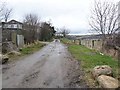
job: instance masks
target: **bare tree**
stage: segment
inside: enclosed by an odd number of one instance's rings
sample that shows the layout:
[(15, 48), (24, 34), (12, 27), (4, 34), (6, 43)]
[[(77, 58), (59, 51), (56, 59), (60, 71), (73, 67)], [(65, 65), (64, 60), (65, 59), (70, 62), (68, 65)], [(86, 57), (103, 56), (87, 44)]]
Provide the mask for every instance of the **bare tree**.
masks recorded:
[(7, 21), (10, 17), (12, 12), (12, 8), (7, 8), (7, 6), (5, 2), (3, 2), (0, 0), (0, 21), (4, 20), (6, 23)]
[(5, 21), (6, 22), (7, 22), (11, 15), (13, 9), (11, 8), (9, 9), (7, 8), (4, 10), (3, 17)]
[(61, 30), (61, 35), (62, 33), (65, 38), (66, 36), (66, 35), (70, 33), (70, 30), (65, 27), (62, 27)]
[(25, 15), (23, 23), (24, 23), (24, 29), (23, 34), (27, 42), (32, 43), (30, 42), (34, 42), (35, 39), (36, 41), (37, 37), (36, 38), (37, 34), (37, 31), (40, 23), (39, 20), (38, 16), (35, 14), (30, 13), (30, 14)]
[(92, 29), (91, 31), (96, 32), (100, 34), (102, 34), (104, 39), (106, 38), (106, 35), (110, 35), (109, 36), (114, 34), (120, 30), (120, 26), (118, 26), (118, 21), (120, 17), (120, 15), (118, 13), (118, 5), (108, 1), (109, 2), (105, 1), (100, 1), (100, 0), (97, 2), (98, 1), (94, 1), (94, 8), (92, 10), (92, 14), (90, 18), (90, 23), (89, 23)]
[(3, 12), (5, 8), (5, 3), (0, 0), (0, 21), (3, 20)]

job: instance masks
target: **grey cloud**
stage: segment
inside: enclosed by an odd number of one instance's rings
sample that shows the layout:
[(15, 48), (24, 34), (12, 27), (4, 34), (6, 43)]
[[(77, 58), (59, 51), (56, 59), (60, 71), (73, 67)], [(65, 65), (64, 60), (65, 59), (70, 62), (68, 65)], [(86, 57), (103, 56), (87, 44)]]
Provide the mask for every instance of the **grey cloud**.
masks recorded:
[(65, 26), (72, 30), (71, 31), (72, 33), (77, 32), (84, 33), (85, 30), (87, 33), (87, 29), (89, 29), (88, 20), (87, 20), (90, 14), (90, 9), (92, 5), (92, 2), (95, 0), (7, 0), (7, 2), (9, 5), (9, 6), (13, 7), (14, 13), (13, 12), (13, 17), (11, 18), (16, 18), (14, 19), (21, 20), (22, 22), (23, 16), (27, 13), (34, 13), (38, 14), (41, 18), (41, 20), (46, 21), (50, 19), (51, 19), (51, 20), (54, 26), (59, 28), (63, 26)]

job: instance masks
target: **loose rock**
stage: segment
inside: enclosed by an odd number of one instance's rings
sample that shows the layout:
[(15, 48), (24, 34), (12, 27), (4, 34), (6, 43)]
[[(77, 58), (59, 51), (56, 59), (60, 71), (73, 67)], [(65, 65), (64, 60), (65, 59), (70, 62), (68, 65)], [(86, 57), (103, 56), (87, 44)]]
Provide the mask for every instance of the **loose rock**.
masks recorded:
[(95, 79), (99, 76), (102, 75), (113, 76), (112, 68), (110, 66), (106, 65), (101, 65), (103, 66), (96, 66), (92, 71), (93, 76)]
[(101, 87), (106, 88), (118, 88), (119, 87), (118, 82), (119, 81), (114, 78), (110, 76), (102, 75), (100, 75), (97, 79), (98, 82)]
[(7, 54), (9, 55), (17, 55), (17, 56), (21, 55), (21, 53), (16, 51), (12, 51)]
[(0, 54), (0, 63), (2, 64), (6, 63), (9, 59), (10, 58), (6, 55), (4, 55)]
[(14, 44), (16, 43), (10, 42), (3, 42), (2, 45), (2, 53), (7, 53), (13, 51), (18, 51), (18, 49), (16, 45)]

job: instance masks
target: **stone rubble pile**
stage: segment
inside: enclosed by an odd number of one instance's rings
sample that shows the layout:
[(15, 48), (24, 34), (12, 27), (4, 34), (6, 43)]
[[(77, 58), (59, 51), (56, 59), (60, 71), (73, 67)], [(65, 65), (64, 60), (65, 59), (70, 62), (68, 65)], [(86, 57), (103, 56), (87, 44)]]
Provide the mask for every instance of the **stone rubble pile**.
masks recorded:
[(100, 65), (102, 66), (97, 66), (93, 68), (92, 73), (93, 76), (96, 81), (97, 79), (97, 81), (102, 88), (119, 88), (119, 82), (118, 84), (119, 81), (117, 79), (113, 78), (113, 71), (111, 67), (107, 65)]

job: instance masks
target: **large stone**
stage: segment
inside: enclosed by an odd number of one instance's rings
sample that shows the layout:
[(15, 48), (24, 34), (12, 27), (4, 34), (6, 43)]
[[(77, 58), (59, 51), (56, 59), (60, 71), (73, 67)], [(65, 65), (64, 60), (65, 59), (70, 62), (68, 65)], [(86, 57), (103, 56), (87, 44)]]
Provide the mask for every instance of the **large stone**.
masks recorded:
[(106, 88), (118, 88), (119, 87), (118, 80), (110, 76), (102, 75), (100, 75), (97, 79), (98, 82), (101, 87)]
[(2, 45), (2, 53), (5, 53), (3, 54), (13, 51), (18, 51), (18, 49), (16, 45), (12, 42), (3, 42)]
[(10, 58), (6, 55), (4, 55), (0, 54), (0, 63), (2, 64), (6, 63), (9, 59)]
[(96, 66), (92, 71), (93, 77), (96, 78), (101, 75), (104, 75), (113, 76), (112, 68), (110, 66), (106, 65), (102, 65), (100, 66)]
[(21, 53), (16, 51), (12, 51), (6, 54), (9, 55), (17, 55), (17, 56), (21, 55)]
[(2, 64), (6, 63), (7, 61), (8, 63), (9, 57), (7, 55), (3, 55), (2, 58)]

